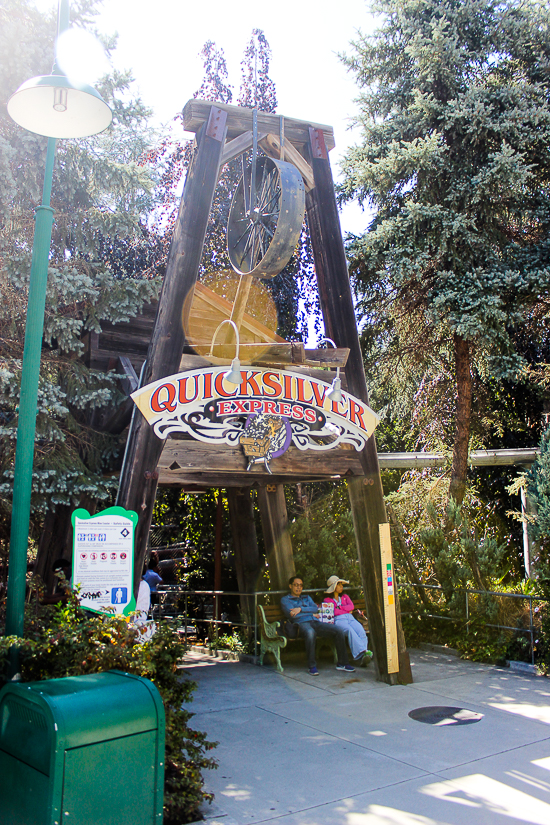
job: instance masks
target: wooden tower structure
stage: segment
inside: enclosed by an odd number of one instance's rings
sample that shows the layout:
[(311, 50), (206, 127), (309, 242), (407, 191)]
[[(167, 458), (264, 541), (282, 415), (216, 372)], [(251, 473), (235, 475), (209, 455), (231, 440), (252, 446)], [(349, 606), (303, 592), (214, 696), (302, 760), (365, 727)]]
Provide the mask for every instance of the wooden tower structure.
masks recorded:
[[(253, 592), (257, 571), (254, 558), (255, 534), (250, 489), (256, 487), (272, 584), (283, 590), (294, 571), (283, 489), (285, 483), (336, 478), (347, 479), (373, 648), (380, 678), (391, 684), (413, 681), (398, 611), (387, 611), (394, 599), (391, 548), (376, 448), (372, 432), (377, 421), (368, 407), (368, 396), (329, 158), (334, 139), (331, 127), (227, 105), (191, 99), (183, 109), (184, 128), (196, 134), (194, 157), (186, 178), (149, 348), (140, 379), (121, 477), (117, 504), (138, 513), (135, 572), (140, 578), (158, 483), (183, 486), (190, 491), (215, 486), (227, 489), (240, 590)], [(304, 198), (326, 335), (336, 344), (334, 349), (306, 350), (301, 343), (284, 342), (246, 312), (248, 290), (252, 277), (271, 277), (283, 268), (278, 239), (287, 214), (299, 215), (288, 222), (302, 224), (297, 201)], [(217, 180), (223, 165), (253, 148), (253, 162), (245, 167), (231, 210), (237, 214), (228, 232), (230, 259), (242, 278), (233, 305), (214, 295), (197, 281), (206, 230)], [(256, 234), (262, 216), (254, 200), (261, 187), (277, 200), (277, 225), (269, 225), (262, 238)], [(196, 346), (189, 333), (191, 317), (202, 318), (210, 350)], [(330, 394), (336, 379), (341, 379), (342, 393)], [(295, 246), (297, 226), (291, 227)]]

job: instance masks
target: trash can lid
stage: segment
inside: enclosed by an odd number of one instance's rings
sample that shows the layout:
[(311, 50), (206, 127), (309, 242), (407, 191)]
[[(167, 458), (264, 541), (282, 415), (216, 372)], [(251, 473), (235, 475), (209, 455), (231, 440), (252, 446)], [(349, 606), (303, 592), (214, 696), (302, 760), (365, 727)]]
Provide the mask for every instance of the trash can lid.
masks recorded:
[(48, 718), (56, 733), (57, 747), (63, 749), (76, 747), (157, 729), (164, 724), (164, 711), (161, 696), (153, 683), (141, 677), (117, 671), (106, 672), (27, 683), (8, 684), (0, 695), (0, 705), (12, 695), (20, 703), (32, 705), (36, 711), (42, 710), (42, 714)]

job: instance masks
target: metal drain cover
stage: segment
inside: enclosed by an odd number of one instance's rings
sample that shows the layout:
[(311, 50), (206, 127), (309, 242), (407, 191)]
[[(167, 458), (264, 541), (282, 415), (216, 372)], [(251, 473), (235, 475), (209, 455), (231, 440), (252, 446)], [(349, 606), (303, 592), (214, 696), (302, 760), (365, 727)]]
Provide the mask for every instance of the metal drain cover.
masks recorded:
[(417, 721), (436, 726), (455, 725), (463, 725), (472, 724), (479, 721), (483, 718), (482, 714), (463, 708), (444, 706), (429, 706), (415, 709), (409, 712), (408, 716)]

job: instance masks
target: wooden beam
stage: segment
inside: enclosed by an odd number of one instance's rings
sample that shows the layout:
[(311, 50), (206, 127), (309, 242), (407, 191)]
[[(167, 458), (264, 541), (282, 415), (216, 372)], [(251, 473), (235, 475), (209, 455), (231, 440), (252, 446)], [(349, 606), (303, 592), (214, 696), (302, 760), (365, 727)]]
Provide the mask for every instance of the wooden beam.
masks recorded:
[[(178, 489), (201, 491), (214, 487), (223, 487), (227, 489), (231, 487), (247, 487), (257, 489), (268, 484), (282, 485), (296, 482), (296, 478), (277, 474), (273, 474), (269, 476), (256, 477), (245, 471), (231, 475), (226, 472), (222, 473), (183, 473), (176, 478), (169, 476), (164, 472), (159, 471), (158, 485)], [(322, 482), (327, 480), (327, 476), (303, 475), (300, 480), (305, 483)]]
[[(224, 444), (207, 443), (190, 438), (168, 438), (165, 443), (157, 466), (159, 472), (170, 473), (176, 478), (181, 473), (204, 472), (233, 474), (238, 473), (246, 473), (247, 460), (241, 447)], [(284, 454), (271, 460), (270, 468), (274, 474), (286, 476), (290, 480), (299, 480), (304, 476), (314, 476), (328, 478), (337, 478), (362, 471), (357, 452), (353, 449), (336, 448), (325, 451), (302, 451), (292, 445)], [(253, 479), (269, 480), (269, 475), (259, 463), (253, 466), (247, 476)]]
[[(225, 298), (217, 294), (199, 282), (195, 284), (195, 293), (196, 299), (192, 306), (191, 312), (194, 312), (197, 301), (199, 300), (219, 314), (224, 318), (230, 318), (233, 310), (233, 304)], [(279, 336), (271, 329), (252, 316), (245, 313), (242, 320), (241, 326), (246, 332), (256, 336), (256, 340), (268, 342), (284, 342), (283, 338)], [(204, 342), (210, 347), (211, 338)]]
[[(242, 364), (248, 364), (258, 366), (266, 365), (287, 367), (295, 364), (300, 365), (305, 364), (305, 350), (302, 342), (292, 342), (283, 344), (241, 344), (239, 350), (239, 358)], [(236, 353), (235, 342), (226, 344), (216, 344), (213, 348), (213, 353), (205, 356), (206, 360), (213, 364), (230, 364)]]
[[(368, 405), (369, 401), (350, 285), (327, 147), (322, 130), (312, 127), (309, 131), (309, 160), (313, 170), (315, 186), (306, 196), (307, 215), (326, 334), (340, 346), (348, 347), (350, 351), (346, 372), (349, 391)], [(359, 455), (367, 485), (357, 481), (350, 485), (350, 494), (370, 630), (380, 679), (392, 684), (396, 682), (407, 683), (413, 681), (406, 651), (400, 651), (400, 669), (398, 674), (388, 674), (387, 664), (384, 609), (379, 531), (379, 525), (388, 522), (374, 436), (371, 437)]]
[(333, 368), (345, 368), (350, 352), (349, 348), (341, 348), (331, 348), (309, 349), (305, 349), (305, 361), (306, 365), (322, 368), (330, 367)]
[[(325, 144), (330, 151), (334, 146), (334, 132), (331, 126), (285, 117), (284, 122), (285, 145), (289, 141), (301, 147), (309, 138), (309, 128), (312, 126), (322, 132)], [(234, 106), (229, 104), (215, 103), (217, 107), (225, 112), (227, 116), (227, 134), (229, 138), (233, 138), (246, 132), (252, 130), (252, 109)], [(186, 104), (183, 110), (183, 127), (185, 131), (197, 132), (208, 118), (212, 102), (196, 99), (191, 99)], [(279, 130), (279, 115), (259, 111), (257, 120), (258, 132), (277, 134)]]
[[(249, 487), (226, 488), (232, 537), (238, 587), (240, 594), (252, 594), (257, 590), (263, 567), (262, 559), (258, 545), (254, 513), (254, 501)], [(241, 611), (245, 620), (251, 627), (254, 623), (254, 596), (241, 595), (240, 600)]]
[(258, 489), (258, 503), (261, 517), (265, 549), (269, 570), (269, 575), (272, 589), (283, 590), (287, 588), (289, 578), (295, 574), (295, 568), (291, 541), (288, 529), (288, 519), (283, 485), (272, 484)]
[(228, 162), (240, 156), (244, 152), (251, 148), (253, 144), (253, 135), (252, 131), (248, 131), (225, 143), (220, 164), (220, 170)]
[[(188, 171), (171, 244), (153, 332), (148, 351), (146, 365), (142, 373), (142, 386), (177, 372), (186, 340), (182, 323), (182, 308), (188, 295), (193, 292), (201, 260), (205, 236), (222, 153), (227, 131), (226, 113), (210, 103), (204, 125), (198, 138), (198, 148), (191, 166)], [(142, 415), (136, 411), (129, 432), (117, 500), (118, 505), (137, 512), (139, 518), (134, 540), (135, 556), (134, 590), (138, 592), (158, 479), (157, 466), (164, 445)]]
[[(285, 139), (284, 148), (284, 159), (296, 166), (303, 178), (306, 191), (310, 191), (315, 186), (312, 168), (306, 160), (294, 146)], [(268, 134), (258, 142), (263, 151), (271, 158), (279, 159), (281, 155), (281, 148), (279, 136)]]

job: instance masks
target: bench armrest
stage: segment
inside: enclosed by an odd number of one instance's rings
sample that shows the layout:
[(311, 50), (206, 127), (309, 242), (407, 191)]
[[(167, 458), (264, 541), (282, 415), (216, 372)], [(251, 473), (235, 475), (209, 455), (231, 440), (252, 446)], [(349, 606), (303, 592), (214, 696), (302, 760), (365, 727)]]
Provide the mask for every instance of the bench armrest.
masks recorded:
[(278, 629), (281, 625), (281, 622), (277, 620), (271, 623), (267, 621), (262, 605), (258, 605), (257, 607), (260, 620), (261, 631), (266, 638), (271, 639), (284, 639), (286, 644), (286, 637), (278, 633)]

